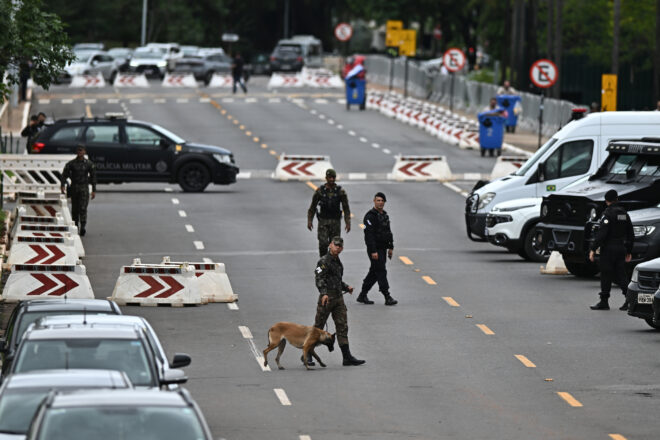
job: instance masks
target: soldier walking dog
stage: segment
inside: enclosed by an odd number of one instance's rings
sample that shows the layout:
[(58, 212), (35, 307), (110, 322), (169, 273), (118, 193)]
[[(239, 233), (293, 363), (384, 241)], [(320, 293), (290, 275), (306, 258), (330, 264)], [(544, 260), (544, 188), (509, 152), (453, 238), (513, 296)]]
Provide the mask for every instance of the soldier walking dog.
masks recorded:
[(286, 345), (287, 339), (292, 346), (303, 350), (303, 357), (305, 366), (309, 371), (307, 360), (309, 355), (313, 356), (319, 363), (321, 367), (327, 367), (315, 352), (314, 348), (320, 345), (326, 345), (331, 353), (334, 349), (335, 335), (321, 329), (316, 328), (312, 326), (306, 326), (289, 322), (278, 322), (269, 329), (268, 334), (268, 339), (269, 345), (263, 350), (264, 360), (264, 367), (268, 365), (267, 354), (278, 347), (278, 352), (275, 360), (279, 369), (284, 369), (280, 363), (280, 358)]

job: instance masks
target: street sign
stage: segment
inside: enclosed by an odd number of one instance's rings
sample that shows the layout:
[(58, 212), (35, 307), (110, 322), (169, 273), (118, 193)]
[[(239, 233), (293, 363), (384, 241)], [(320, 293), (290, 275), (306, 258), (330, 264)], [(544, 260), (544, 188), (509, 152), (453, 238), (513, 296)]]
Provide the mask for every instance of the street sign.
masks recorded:
[(440, 40), (441, 39), (443, 34), (440, 26), (439, 25), (435, 27), (433, 31), (433, 36), (436, 40)]
[(601, 107), (602, 111), (616, 111), (617, 101), (617, 75), (613, 74), (602, 74), (602, 86)]
[(236, 42), (239, 40), (239, 36), (237, 34), (229, 33), (223, 33), (221, 37), (222, 41), (225, 42), (232, 42), (230, 43)]
[(352, 27), (346, 23), (339, 23), (335, 28), (334, 34), (338, 40), (344, 42), (348, 41), (352, 37), (353, 31)]
[(398, 57), (399, 55), (399, 47), (397, 46), (392, 46), (390, 47), (386, 47), (386, 52), (389, 57), (394, 58)]
[(534, 85), (540, 88), (549, 88), (556, 83), (558, 76), (558, 70), (555, 64), (551, 61), (547, 59), (540, 59), (533, 63), (530, 69), (530, 79)]
[(400, 55), (409, 56), (415, 56), (416, 52), (416, 38), (417, 40), (416, 30), (412, 29), (408, 29), (404, 30), (398, 30), (399, 42), (398, 46)]
[(390, 47), (394, 46), (398, 47), (400, 38), (399, 31), (403, 29), (403, 22), (396, 20), (388, 20), (386, 23), (386, 46)]
[(457, 48), (449, 48), (443, 55), (443, 63), (447, 70), (451, 72), (456, 72), (461, 70), (465, 65), (466, 57), (463, 51)]

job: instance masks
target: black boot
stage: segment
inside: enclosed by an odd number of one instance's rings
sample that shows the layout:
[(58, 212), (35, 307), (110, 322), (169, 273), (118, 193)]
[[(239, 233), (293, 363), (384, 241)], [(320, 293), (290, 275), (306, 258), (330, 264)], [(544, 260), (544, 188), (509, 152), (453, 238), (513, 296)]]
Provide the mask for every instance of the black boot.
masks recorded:
[(591, 306), (589, 307), (593, 310), (609, 310), (610, 308), (608, 303), (608, 299), (606, 298), (601, 297), (600, 301), (598, 303)]
[(384, 293), (385, 299), (385, 305), (390, 306), (392, 306), (398, 304), (398, 301), (391, 297), (392, 296), (388, 293)]
[(81, 221), (80, 226), (79, 234), (82, 238), (82, 236), (85, 236), (86, 232), (85, 225), (86, 227), (86, 223), (82, 222)]
[[(310, 366), (314, 366), (316, 365), (311, 354), (312, 353), (308, 353), (307, 365)], [(304, 355), (302, 355), (300, 359), (303, 364), (305, 364), (304, 359)]]
[(366, 292), (361, 292), (357, 298), (357, 302), (359, 302), (365, 304), (374, 304), (374, 301), (368, 299), (367, 294)]
[(622, 306), (618, 308), (622, 311), (627, 311), (629, 306), (629, 303), (627, 299), (626, 299)]
[(349, 345), (347, 344), (345, 345), (340, 345), (340, 348), (342, 352), (343, 356), (343, 366), (355, 366), (364, 364), (367, 361), (357, 359), (350, 354)]

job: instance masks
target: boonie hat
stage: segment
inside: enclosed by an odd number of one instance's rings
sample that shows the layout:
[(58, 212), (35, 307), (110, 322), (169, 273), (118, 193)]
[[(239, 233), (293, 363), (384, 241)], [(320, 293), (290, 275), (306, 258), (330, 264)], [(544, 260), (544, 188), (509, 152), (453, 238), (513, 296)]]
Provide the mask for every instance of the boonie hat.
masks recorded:
[(336, 171), (333, 169), (331, 168), (326, 170), (326, 177), (332, 177), (336, 178)]
[(343, 238), (339, 236), (334, 236), (331, 241), (334, 245), (343, 247), (344, 243)]

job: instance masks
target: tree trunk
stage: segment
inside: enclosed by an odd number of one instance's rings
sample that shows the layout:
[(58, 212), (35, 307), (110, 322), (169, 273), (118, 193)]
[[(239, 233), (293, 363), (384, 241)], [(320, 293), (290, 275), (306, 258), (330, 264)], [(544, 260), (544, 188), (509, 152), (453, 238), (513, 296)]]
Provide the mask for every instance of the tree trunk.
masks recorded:
[(553, 34), (554, 26), (554, 10), (555, 6), (554, 4), (554, 0), (547, 0), (547, 16), (546, 49), (546, 58), (552, 59), (554, 55), (554, 38)]
[[(510, 65), (510, 54), (507, 53), (506, 49), (506, 45), (503, 44), (502, 47), (503, 47), (500, 78), (499, 79), (501, 84), (507, 77), (507, 70)], [(504, 13), (505, 21), (505, 29), (511, 29), (511, 13), (510, 0), (505, 0), (505, 15)]]
[(613, 37), (612, 58), (611, 73), (617, 75), (618, 75), (619, 71), (619, 45), (620, 23), (620, 12), (621, 4), (620, 0), (614, 0), (613, 7)]
[(563, 4), (563, 0), (555, 0), (555, 16), (554, 47), (555, 54), (554, 55), (554, 62), (557, 67), (557, 79), (555, 83), (552, 87), (552, 96), (559, 99), (561, 95), (561, 81), (560, 81), (562, 54), (563, 45), (562, 44)]
[(527, 27), (527, 36), (525, 40), (528, 43), (524, 45), (525, 50), (524, 65), (521, 71), (523, 76), (521, 79), (521, 86), (530, 82), (529, 71), (531, 65), (538, 57), (537, 27), (538, 27), (538, 0), (530, 0), (528, 4), (527, 17), (527, 23), (530, 23)]

